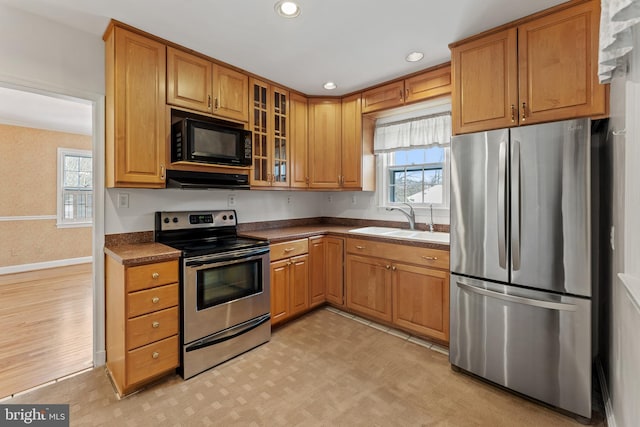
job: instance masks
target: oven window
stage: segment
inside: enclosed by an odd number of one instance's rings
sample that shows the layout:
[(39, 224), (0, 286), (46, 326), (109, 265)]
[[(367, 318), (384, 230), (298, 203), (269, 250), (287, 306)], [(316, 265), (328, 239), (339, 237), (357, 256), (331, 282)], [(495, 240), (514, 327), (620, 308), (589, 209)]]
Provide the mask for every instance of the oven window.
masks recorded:
[(197, 310), (201, 310), (210, 307), (259, 293), (263, 291), (263, 286), (261, 274), (262, 270), (262, 260), (254, 260), (235, 264), (219, 266), (198, 271), (197, 284)]

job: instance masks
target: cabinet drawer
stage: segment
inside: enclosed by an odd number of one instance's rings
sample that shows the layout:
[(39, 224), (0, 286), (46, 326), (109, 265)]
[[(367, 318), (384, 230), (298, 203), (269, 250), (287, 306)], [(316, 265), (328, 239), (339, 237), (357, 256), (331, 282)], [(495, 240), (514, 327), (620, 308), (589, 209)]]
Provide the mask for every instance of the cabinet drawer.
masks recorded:
[(177, 260), (137, 266), (126, 268), (125, 277), (127, 292), (131, 292), (168, 284), (178, 282), (179, 269)]
[(275, 261), (299, 255), (308, 253), (308, 238), (279, 243), (270, 245), (270, 260)]
[(347, 241), (347, 252), (360, 255), (382, 258), (390, 260), (449, 270), (449, 252), (444, 250), (426, 248), (381, 242), (370, 240), (348, 238)]
[(179, 296), (178, 293), (178, 284), (173, 284), (136, 292), (128, 294), (127, 299), (127, 308), (128, 318), (130, 318), (141, 315), (161, 310), (178, 305)]
[(171, 308), (155, 312), (128, 320), (126, 328), (127, 342), (127, 349), (131, 350), (150, 343), (178, 334), (179, 318), (178, 307)]
[(178, 366), (179, 352), (178, 339), (177, 334), (171, 337), (128, 352), (127, 359), (126, 373), (127, 383), (130, 385), (153, 377), (174, 368)]

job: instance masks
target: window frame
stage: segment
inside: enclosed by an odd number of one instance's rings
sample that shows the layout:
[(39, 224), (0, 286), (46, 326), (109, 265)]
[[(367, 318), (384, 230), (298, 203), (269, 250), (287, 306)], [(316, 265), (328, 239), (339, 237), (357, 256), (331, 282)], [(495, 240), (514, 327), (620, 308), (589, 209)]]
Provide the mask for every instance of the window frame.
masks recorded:
[[(93, 171), (94, 173), (93, 156), (92, 150), (86, 150), (58, 147), (57, 152), (57, 182), (56, 187), (57, 203), (57, 217), (56, 226), (59, 228), (68, 228), (89, 227), (93, 226), (95, 211), (95, 203), (94, 196), (95, 192)], [(64, 185), (64, 156), (86, 157), (92, 160), (91, 198), (91, 209), (92, 215), (91, 219), (75, 220), (65, 219), (64, 214), (65, 205), (63, 198), (65, 188)]]

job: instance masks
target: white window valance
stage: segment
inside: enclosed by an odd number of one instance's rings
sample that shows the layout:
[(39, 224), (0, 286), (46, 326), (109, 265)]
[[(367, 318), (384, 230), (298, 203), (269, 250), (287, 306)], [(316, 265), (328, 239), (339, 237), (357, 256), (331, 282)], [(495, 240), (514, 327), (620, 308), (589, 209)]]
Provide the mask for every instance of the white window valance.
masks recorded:
[(374, 136), (374, 153), (380, 153), (405, 149), (434, 146), (442, 146), (450, 144), (452, 131), (451, 126), (451, 114), (449, 112), (425, 116), (423, 116), (399, 121), (381, 124), (376, 124)]
[(601, 0), (600, 40), (599, 41), (599, 66), (598, 73), (600, 83), (609, 83), (617, 66), (624, 61), (623, 57), (633, 49), (633, 37), (631, 28), (640, 21), (640, 0)]

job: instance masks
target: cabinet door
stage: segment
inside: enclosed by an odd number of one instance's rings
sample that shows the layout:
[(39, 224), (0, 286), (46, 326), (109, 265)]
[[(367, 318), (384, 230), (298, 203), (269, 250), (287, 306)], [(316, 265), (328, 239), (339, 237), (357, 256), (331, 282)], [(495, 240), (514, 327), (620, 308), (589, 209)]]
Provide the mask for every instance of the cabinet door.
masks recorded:
[(165, 144), (166, 130), (165, 126), (166, 48), (163, 44), (117, 27), (107, 40), (106, 77), (107, 82), (106, 119), (106, 187), (117, 187), (161, 188), (165, 186)]
[(167, 47), (167, 103), (173, 105), (210, 113), (212, 110), (212, 66), (211, 62), (199, 57), (171, 47)]
[(309, 254), (303, 255), (291, 258), (289, 267), (290, 269), (290, 316), (308, 310), (309, 306)]
[(325, 256), (326, 242), (325, 236), (309, 237), (309, 291), (310, 307), (315, 307), (325, 302), (326, 270), (327, 265)]
[(248, 122), (248, 108), (249, 104), (248, 91), (248, 76), (240, 72), (216, 64), (213, 67), (213, 79), (212, 83), (214, 100), (213, 101), (213, 114), (245, 122)]
[(400, 264), (394, 264), (392, 268), (393, 274), (392, 286), (393, 290), (393, 322), (400, 327), (413, 331), (421, 335), (431, 337), (448, 343), (449, 339), (449, 275), (447, 271), (434, 270), (422, 267)]
[(271, 104), (270, 108), (271, 116), (271, 126), (270, 139), (272, 142), (270, 153), (271, 163), (271, 185), (277, 187), (289, 187), (289, 161), (290, 157), (289, 138), (289, 123), (288, 119), (289, 101), (289, 93), (284, 89), (272, 86), (270, 92), (270, 98)]
[(337, 99), (314, 99), (309, 99), (309, 160), (310, 188), (336, 189), (340, 187), (341, 179), (341, 101)]
[(270, 169), (269, 146), (269, 111), (268, 107), (269, 103), (269, 86), (268, 84), (252, 78), (250, 81), (250, 94), (251, 98), (250, 115), (250, 129), (253, 135), (253, 145), (252, 149), (253, 163), (253, 170), (250, 176), (250, 180), (251, 186), (269, 186), (271, 178)]
[(324, 259), (326, 300), (332, 304), (344, 306), (344, 239), (336, 237), (328, 236), (325, 239), (325, 261)]
[(598, 57), (599, 1), (592, 1), (541, 18), (522, 25), (518, 29), (519, 99), (519, 115), (521, 124), (534, 123), (584, 116), (602, 114), (606, 113), (605, 86), (599, 84), (597, 75)]
[(363, 151), (361, 97), (358, 94), (342, 99), (342, 104), (341, 109), (342, 113), (341, 170), (341, 177), (342, 187), (345, 188), (358, 190), (362, 188), (362, 155)]
[(405, 103), (415, 102), (449, 94), (451, 93), (451, 67), (447, 66), (430, 71), (405, 79), (404, 83), (405, 91)]
[(270, 273), (271, 311), (271, 324), (276, 324), (286, 319), (289, 315), (289, 284), (290, 278), (289, 259), (283, 260), (271, 263)]
[(308, 109), (307, 98), (293, 93), (290, 96), (289, 123), (290, 121), (289, 144), (291, 150), (290, 165), (289, 164), (291, 187), (298, 188), (307, 188), (309, 184), (308, 161)]
[(346, 285), (347, 293), (347, 307), (366, 315), (390, 322), (392, 320), (391, 267), (390, 263), (384, 260), (376, 258), (364, 257), (353, 255), (347, 255), (347, 265), (346, 269), (347, 281)]
[(517, 39), (516, 28), (511, 28), (452, 48), (453, 91), (452, 98), (452, 117), (453, 133), (458, 134), (513, 126), (517, 125), (518, 82), (517, 71), (516, 43)]
[(404, 81), (399, 81), (363, 92), (362, 97), (362, 112), (367, 113), (377, 111), (383, 109), (395, 107), (403, 105), (405, 93), (404, 92)]

